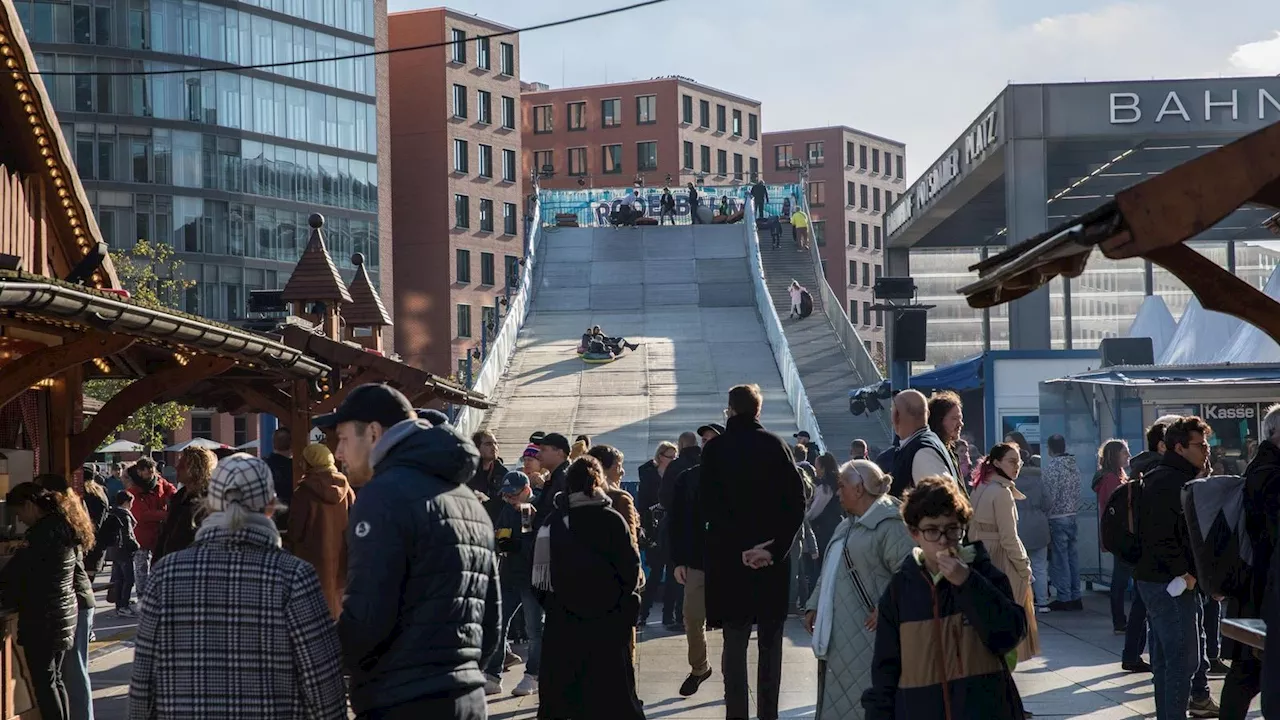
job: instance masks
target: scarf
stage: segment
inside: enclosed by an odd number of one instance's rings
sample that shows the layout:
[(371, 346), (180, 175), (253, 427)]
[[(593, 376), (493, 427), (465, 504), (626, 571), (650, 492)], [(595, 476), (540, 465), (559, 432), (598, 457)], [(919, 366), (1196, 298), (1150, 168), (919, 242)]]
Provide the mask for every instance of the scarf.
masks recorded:
[(220, 511), (207, 514), (196, 533), (195, 543), (233, 539), (246, 540), (253, 543), (266, 545), (277, 548), (282, 546), (281, 536), (272, 519), (260, 513), (237, 513), (240, 523), (239, 527), (231, 527), (232, 513), (225, 511)]
[(843, 561), (843, 547), (852, 527), (853, 518), (846, 518), (837, 527), (827, 548), (820, 576), (819, 597), (812, 639), (812, 646), (815, 656), (820, 660), (825, 660), (831, 633), (834, 610), (834, 599), (837, 573), (841, 572)]
[(557, 520), (563, 522), (565, 528), (569, 528), (569, 510), (585, 507), (607, 507), (611, 505), (611, 501), (606, 493), (598, 488), (589, 493), (561, 493), (553, 499), (556, 509), (538, 530), (534, 546), (532, 583), (534, 587), (547, 592), (553, 592), (551, 565), (551, 528)]

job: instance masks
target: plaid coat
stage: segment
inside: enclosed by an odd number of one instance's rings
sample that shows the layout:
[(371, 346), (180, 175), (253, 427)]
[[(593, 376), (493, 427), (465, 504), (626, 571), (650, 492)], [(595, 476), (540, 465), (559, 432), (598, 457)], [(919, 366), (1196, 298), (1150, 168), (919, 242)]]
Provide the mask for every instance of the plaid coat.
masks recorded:
[(270, 519), (253, 517), (251, 524), (233, 532), (220, 527), (201, 527), (191, 548), (166, 556), (153, 569), (141, 607), (129, 698), (129, 720), (345, 720), (347, 713), (336, 628), (312, 566), (280, 550), (280, 540)]

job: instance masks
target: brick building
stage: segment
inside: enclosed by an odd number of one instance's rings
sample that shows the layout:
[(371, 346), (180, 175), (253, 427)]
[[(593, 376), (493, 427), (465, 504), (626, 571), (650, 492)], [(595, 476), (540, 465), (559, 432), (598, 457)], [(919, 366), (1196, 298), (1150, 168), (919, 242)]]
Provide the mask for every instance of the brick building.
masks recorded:
[(745, 182), (759, 171), (761, 160), (761, 103), (676, 76), (652, 80), (549, 90), (528, 90), (545, 86), (529, 85), (521, 98), (525, 175), (530, 175), (536, 169), (544, 174), (540, 186), (550, 189), (629, 186), (641, 174), (647, 186), (682, 185), (700, 175), (709, 184)]
[(389, 14), (389, 39), (392, 47), (448, 42), (442, 47), (391, 55), (390, 66), (394, 252), (400, 266), (395, 272), (395, 347), (406, 363), (441, 375), (456, 371), (468, 350), (481, 344), (482, 325), (493, 315), (497, 297), (504, 293), (506, 279), (522, 255), (521, 222), (525, 175), (520, 167), (521, 135), (519, 124), (519, 36), (482, 37), (511, 28), (445, 7)]
[(851, 320), (874, 357), (883, 355), (885, 337), (883, 312), (872, 310), (874, 280), (882, 275), (884, 264), (884, 214), (905, 189), (905, 144), (841, 126), (770, 132), (764, 136), (765, 161), (764, 176), (767, 183), (797, 182), (798, 170), (790, 166), (793, 159), (808, 164), (808, 197), (825, 273), (834, 293), (841, 299)]

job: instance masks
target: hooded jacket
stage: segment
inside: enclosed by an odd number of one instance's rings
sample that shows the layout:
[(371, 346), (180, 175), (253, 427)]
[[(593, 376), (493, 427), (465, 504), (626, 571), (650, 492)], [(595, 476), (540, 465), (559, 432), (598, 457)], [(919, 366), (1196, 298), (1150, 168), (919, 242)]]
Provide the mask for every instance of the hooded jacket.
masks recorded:
[(347, 574), (347, 535), (349, 510), (355, 501), (355, 495), (344, 475), (335, 471), (311, 470), (306, 473), (294, 491), (286, 538), (287, 548), (296, 556), (310, 563), (316, 570), (320, 585), (331, 612), (335, 618), (340, 615)]
[(1130, 471), (1129, 475), (1131, 479), (1141, 478), (1158, 465), (1162, 457), (1158, 452), (1146, 450), (1131, 458), (1130, 463)]
[(426, 421), (407, 420), (390, 427), (370, 453), (373, 479), (364, 486), (350, 512), (348, 536), (348, 588), (339, 622), (344, 663), (351, 674), (350, 702), (357, 714), (395, 707), (426, 697), (465, 692), (485, 685), (482, 663), (498, 646), (501, 612), (493, 527), (485, 510), (466, 484), (473, 475), (480, 455), (472, 443), (448, 425), (431, 427)]
[(142, 550), (155, 551), (159, 540), (161, 528), (168, 516), (169, 501), (176, 495), (177, 491), (174, 485), (156, 474), (152, 477), (155, 484), (149, 489), (145, 491), (136, 483), (127, 490), (134, 496), (134, 502), (131, 510), (137, 522), (135, 533), (138, 544)]
[(1046, 456), (1042, 462), (1042, 480), (1050, 501), (1049, 519), (1077, 517), (1080, 504), (1080, 475), (1076, 459), (1072, 454)]
[(73, 643), (77, 621), (77, 597), (78, 565), (77, 550), (79, 542), (72, 527), (60, 515), (49, 513), (27, 530), (25, 537), (26, 545), (16, 552), (0, 573), (0, 594), (4, 607), (16, 609), (18, 613), (18, 643), (24, 647), (41, 648), (48, 652), (60, 652), (70, 649)]
[(187, 548), (194, 542), (197, 529), (207, 513), (204, 504), (205, 495), (193, 493), (184, 485), (171, 500), (167, 516), (160, 529), (154, 550), (153, 562), (164, 556)]

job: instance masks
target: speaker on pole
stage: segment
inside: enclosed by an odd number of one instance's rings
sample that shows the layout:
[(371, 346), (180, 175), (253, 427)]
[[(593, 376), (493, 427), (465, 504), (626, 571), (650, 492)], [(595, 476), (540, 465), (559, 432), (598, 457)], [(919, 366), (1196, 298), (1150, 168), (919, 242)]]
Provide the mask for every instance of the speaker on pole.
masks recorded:
[(892, 349), (892, 361), (918, 362), (926, 360), (926, 326), (927, 310), (921, 309), (900, 308), (895, 310)]

